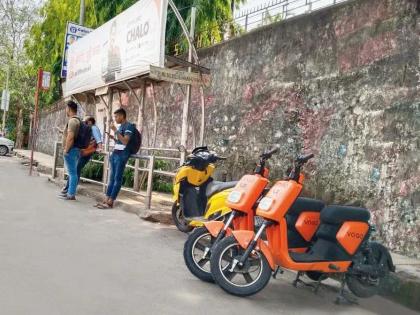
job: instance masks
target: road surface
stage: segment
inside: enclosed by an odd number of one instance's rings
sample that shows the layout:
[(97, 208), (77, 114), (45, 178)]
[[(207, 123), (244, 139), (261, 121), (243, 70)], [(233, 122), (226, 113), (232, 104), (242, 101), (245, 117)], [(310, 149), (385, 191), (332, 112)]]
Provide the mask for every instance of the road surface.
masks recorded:
[(360, 301), (359, 306), (338, 306), (333, 303), (335, 294), (331, 288), (323, 288), (317, 296), (307, 288), (293, 288), (290, 274), (272, 280), (263, 292), (250, 298), (237, 298), (226, 294), (215, 285), (204, 283), (192, 276), (185, 267), (182, 256), (182, 251), (185, 235), (168, 226), (143, 222), (134, 215), (115, 210), (98, 210), (92, 207), (93, 201), (82, 196), (75, 202), (66, 202), (56, 198), (58, 189), (44, 178), (27, 176), (27, 169), (12, 157), (2, 157), (0, 161), (0, 314), (38, 314), (42, 315), (57, 314), (81, 315), (88, 314), (109, 315), (124, 314), (323, 314), (329, 313), (350, 314), (416, 314), (410, 310), (380, 297)]

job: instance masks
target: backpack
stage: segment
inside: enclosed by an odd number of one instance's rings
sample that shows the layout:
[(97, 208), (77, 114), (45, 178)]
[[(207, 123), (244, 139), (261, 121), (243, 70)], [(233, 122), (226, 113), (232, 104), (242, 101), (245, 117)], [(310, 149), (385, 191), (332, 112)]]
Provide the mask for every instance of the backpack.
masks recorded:
[(142, 142), (142, 136), (134, 124), (133, 125), (133, 133), (127, 146), (131, 154), (137, 154), (140, 149)]
[(90, 144), (92, 136), (92, 130), (90, 126), (84, 122), (79, 118), (76, 118), (79, 120), (80, 124), (78, 134), (75, 140), (74, 145), (76, 147), (82, 149), (86, 149)]

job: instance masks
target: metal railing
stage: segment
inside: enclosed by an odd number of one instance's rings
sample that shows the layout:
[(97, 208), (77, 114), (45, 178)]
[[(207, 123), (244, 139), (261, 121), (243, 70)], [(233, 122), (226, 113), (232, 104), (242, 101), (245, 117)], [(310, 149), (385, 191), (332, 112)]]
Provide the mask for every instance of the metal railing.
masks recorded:
[[(146, 174), (146, 190), (144, 194), (140, 189), (143, 185), (143, 183), (134, 183), (134, 188), (122, 187), (121, 190), (138, 195), (145, 198), (145, 204), (147, 209), (151, 209), (153, 185), (153, 179), (154, 175), (159, 175), (174, 178), (177, 172), (166, 171), (154, 168), (156, 160), (166, 160), (179, 163), (182, 159), (179, 157), (171, 157), (167, 156), (150, 154), (146, 155), (138, 154), (130, 155), (130, 159), (133, 159), (137, 161), (146, 161), (148, 162), (146, 167), (140, 167), (138, 162), (134, 165), (127, 164), (125, 169), (133, 169), (135, 181), (141, 181), (139, 174), (141, 173)], [(81, 181), (89, 183), (103, 186), (103, 190), (105, 191), (107, 187), (110, 168), (108, 163), (110, 154), (109, 152), (98, 153), (104, 156), (104, 161), (92, 159), (88, 163), (98, 164), (102, 165), (102, 171), (103, 177), (102, 181), (92, 179), (83, 177), (80, 178)], [(53, 179), (57, 176), (57, 167), (64, 164), (59, 162), (62, 158), (61, 142), (55, 142), (54, 159), (52, 174)], [(180, 154), (180, 151), (176, 149), (160, 148), (142, 148), (141, 151), (154, 152), (168, 152)], [(68, 175), (65, 171), (63, 175)]]
[(317, 10), (338, 4), (350, 0), (270, 0), (265, 4), (249, 10), (242, 11), (235, 15), (234, 21), (246, 32), (253, 29), (281, 20), (287, 19), (298, 15), (307, 14)]

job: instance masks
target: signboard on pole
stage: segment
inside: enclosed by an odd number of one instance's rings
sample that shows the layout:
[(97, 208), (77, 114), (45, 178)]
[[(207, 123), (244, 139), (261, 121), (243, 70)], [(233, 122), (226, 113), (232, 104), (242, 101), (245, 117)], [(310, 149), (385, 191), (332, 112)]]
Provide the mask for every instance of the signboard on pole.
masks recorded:
[(61, 75), (62, 79), (67, 77), (68, 59), (68, 50), (70, 46), (72, 44), (92, 31), (92, 29), (76, 24), (72, 22), (67, 22), (67, 23), (64, 46), (63, 56), (62, 60)]
[(3, 90), (2, 94), (1, 105), (1, 110), (6, 111), (6, 113), (9, 109), (10, 99), (10, 92), (7, 90)]
[(154, 66), (150, 66), (150, 77), (156, 80), (159, 80), (188, 85), (203, 85), (208, 86), (210, 83), (210, 77), (209, 75), (192, 72), (175, 70), (171, 69), (158, 67)]
[(164, 63), (166, 19), (168, 0), (140, 0), (131, 7), (92, 32), (88, 34), (70, 46), (68, 54), (68, 66), (67, 79), (64, 92), (65, 96), (92, 90), (117, 82), (129, 79), (150, 72), (150, 65), (163, 67)]
[(43, 71), (42, 73), (42, 77), (41, 86), (40, 86), (42, 90), (48, 90), (50, 88), (51, 74), (50, 72)]

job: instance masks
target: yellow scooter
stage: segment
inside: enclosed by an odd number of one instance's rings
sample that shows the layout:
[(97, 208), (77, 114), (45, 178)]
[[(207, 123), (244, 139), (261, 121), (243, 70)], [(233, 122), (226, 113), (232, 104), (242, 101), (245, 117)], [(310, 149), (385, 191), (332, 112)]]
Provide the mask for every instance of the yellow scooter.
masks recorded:
[(213, 180), (212, 176), (214, 172), (216, 162), (225, 158), (220, 157), (214, 152), (209, 151), (208, 147), (198, 147), (193, 150), (191, 154), (187, 157), (186, 161), (178, 170), (174, 180), (172, 217), (175, 224), (178, 229), (183, 232), (189, 232), (195, 228), (203, 226), (206, 221), (213, 220), (222, 220), (226, 214), (231, 212), (231, 209), (226, 206), (226, 200), (233, 187), (236, 185), (237, 181), (229, 182), (220, 182)]

